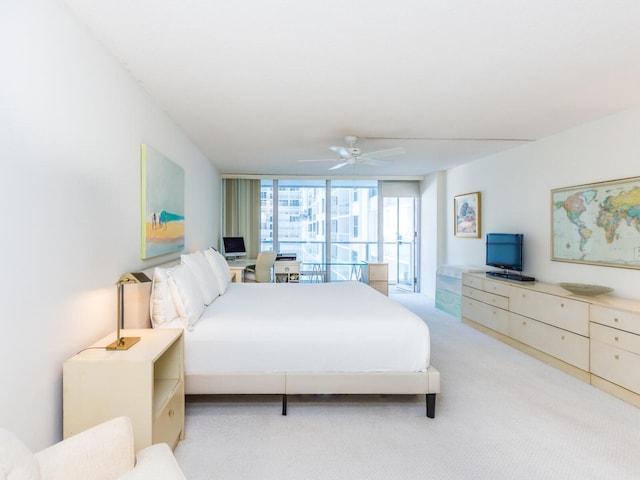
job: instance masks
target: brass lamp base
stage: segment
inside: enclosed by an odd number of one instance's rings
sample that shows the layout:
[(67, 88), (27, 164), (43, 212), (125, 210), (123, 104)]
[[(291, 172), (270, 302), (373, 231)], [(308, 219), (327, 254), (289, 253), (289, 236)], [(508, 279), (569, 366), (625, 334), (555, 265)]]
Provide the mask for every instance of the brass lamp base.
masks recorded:
[(130, 348), (140, 340), (140, 337), (123, 337), (117, 340), (105, 347), (107, 351), (108, 350), (127, 350)]

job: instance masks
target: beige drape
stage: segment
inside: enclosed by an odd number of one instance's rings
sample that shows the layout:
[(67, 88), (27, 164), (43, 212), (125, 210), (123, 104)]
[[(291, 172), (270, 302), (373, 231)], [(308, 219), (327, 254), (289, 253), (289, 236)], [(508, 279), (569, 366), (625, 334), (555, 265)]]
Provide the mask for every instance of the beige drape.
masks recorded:
[(244, 236), (247, 258), (256, 258), (260, 248), (260, 179), (225, 179), (223, 187), (224, 191), (224, 203), (223, 236)]

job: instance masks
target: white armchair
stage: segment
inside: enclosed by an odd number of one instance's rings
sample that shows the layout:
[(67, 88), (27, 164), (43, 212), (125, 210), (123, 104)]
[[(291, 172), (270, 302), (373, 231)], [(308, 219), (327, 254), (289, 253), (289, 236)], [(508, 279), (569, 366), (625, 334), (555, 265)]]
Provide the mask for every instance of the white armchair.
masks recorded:
[(14, 435), (6, 430), (0, 429), (0, 479), (15, 480), (128, 480), (144, 479), (165, 480), (186, 480), (168, 445), (163, 443), (149, 446), (134, 454), (134, 438), (130, 420), (126, 417), (118, 417), (93, 427), (34, 454)]

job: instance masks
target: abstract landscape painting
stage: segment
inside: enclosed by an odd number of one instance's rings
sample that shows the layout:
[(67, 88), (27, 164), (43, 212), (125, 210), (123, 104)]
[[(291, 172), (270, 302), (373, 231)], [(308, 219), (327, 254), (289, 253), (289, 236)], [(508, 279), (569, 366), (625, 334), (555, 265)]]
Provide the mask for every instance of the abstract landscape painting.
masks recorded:
[(184, 237), (185, 229), (184, 221), (185, 187), (185, 180), (184, 169), (148, 145), (141, 144), (142, 222), (141, 258), (145, 259), (177, 251), (183, 250), (185, 243)]

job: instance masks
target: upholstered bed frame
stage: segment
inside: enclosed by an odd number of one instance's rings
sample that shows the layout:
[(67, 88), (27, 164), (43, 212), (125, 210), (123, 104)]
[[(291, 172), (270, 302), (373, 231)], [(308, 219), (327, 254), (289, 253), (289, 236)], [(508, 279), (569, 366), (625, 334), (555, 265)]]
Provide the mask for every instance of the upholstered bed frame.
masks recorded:
[[(273, 394), (282, 395), (282, 414), (287, 415), (287, 395), (320, 394), (424, 394), (426, 401), (426, 414), (430, 419), (435, 416), (436, 394), (440, 393), (440, 374), (431, 364), (425, 371), (413, 372), (214, 372), (205, 373), (185, 371), (185, 394)], [(138, 284), (125, 297), (125, 328), (151, 328), (149, 304), (152, 283)], [(157, 266), (162, 267), (170, 267), (180, 263), (180, 259)], [(142, 271), (151, 279), (154, 267)]]

